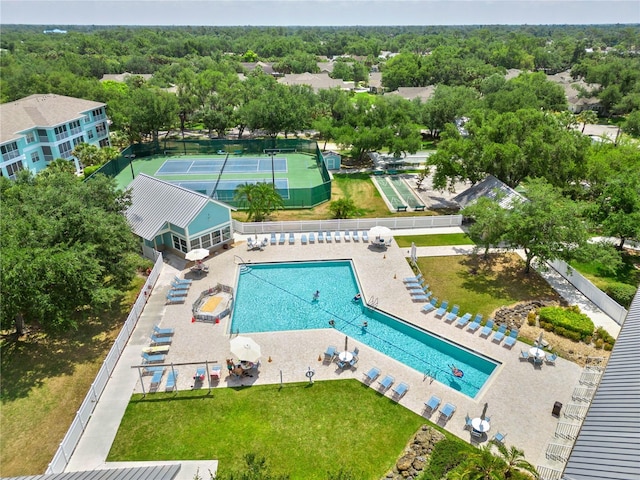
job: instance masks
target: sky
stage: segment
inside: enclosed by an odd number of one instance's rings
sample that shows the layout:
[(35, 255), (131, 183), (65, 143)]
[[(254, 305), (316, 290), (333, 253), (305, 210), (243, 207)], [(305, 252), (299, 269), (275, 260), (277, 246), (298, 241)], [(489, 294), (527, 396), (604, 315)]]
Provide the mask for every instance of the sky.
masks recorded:
[(101, 0), (0, 0), (0, 24), (32, 24), (53, 27), (67, 25), (134, 25), (287, 26), (428, 25), (615, 24), (640, 24), (640, 0)]

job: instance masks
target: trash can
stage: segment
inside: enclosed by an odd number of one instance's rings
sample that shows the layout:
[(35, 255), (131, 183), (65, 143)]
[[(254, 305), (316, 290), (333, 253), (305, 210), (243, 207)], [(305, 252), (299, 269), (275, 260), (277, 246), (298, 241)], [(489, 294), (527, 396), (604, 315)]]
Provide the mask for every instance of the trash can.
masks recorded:
[(562, 403), (557, 401), (554, 404), (552, 412), (552, 414), (554, 417), (558, 417), (560, 416), (560, 412), (562, 407)]

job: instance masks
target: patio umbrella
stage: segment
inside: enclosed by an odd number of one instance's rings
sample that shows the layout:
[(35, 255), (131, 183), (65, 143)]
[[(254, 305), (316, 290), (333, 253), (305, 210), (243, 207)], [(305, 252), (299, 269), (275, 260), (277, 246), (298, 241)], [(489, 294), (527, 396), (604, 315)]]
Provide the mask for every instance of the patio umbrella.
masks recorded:
[(186, 261), (187, 260), (194, 261), (201, 260), (205, 258), (210, 255), (210, 254), (209, 250), (201, 248), (200, 248), (189, 251), (185, 256)]
[(485, 402), (481, 416), (481, 419), (484, 420), (486, 415), (486, 413), (488, 406), (488, 404), (489, 403)]
[(348, 351), (348, 336), (345, 336), (345, 345), (344, 350), (347, 351)]
[(242, 361), (255, 362), (261, 357), (261, 348), (252, 338), (243, 336), (237, 336), (230, 341), (230, 349), (231, 353)]
[(541, 332), (536, 343), (536, 345), (538, 348), (542, 348), (542, 343), (543, 335), (544, 331), (541, 331)]
[(384, 237), (391, 236), (391, 231), (392, 230), (387, 227), (381, 226), (375, 226), (370, 229), (368, 235), (374, 238), (379, 237)]

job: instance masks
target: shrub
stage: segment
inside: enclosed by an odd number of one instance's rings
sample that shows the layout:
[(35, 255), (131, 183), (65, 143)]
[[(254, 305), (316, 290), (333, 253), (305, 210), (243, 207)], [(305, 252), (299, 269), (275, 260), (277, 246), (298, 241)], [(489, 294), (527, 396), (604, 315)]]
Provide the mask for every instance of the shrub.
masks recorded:
[(637, 287), (628, 284), (616, 282), (611, 284), (607, 286), (606, 293), (613, 299), (621, 305), (627, 308), (630, 306), (633, 299), (637, 291)]
[[(593, 334), (594, 328), (593, 321), (586, 315), (579, 312), (579, 309), (574, 308), (566, 309), (559, 307), (544, 307), (540, 309), (540, 319), (553, 324), (556, 332), (559, 333), (559, 326), (568, 331), (578, 333), (578, 339), (585, 338)], [(565, 335), (573, 340), (573, 335)]]
[(611, 351), (613, 347), (613, 345), (609, 343), (605, 343), (604, 346), (604, 350), (607, 351)]
[(609, 344), (611, 345), (615, 344), (615, 339), (602, 327), (598, 327), (595, 333), (596, 338), (602, 339), (605, 343), (605, 344)]
[(420, 478), (426, 480), (437, 480), (444, 478), (445, 474), (460, 464), (467, 457), (469, 452), (472, 451), (473, 447), (462, 444), (456, 440), (445, 439), (436, 443), (431, 454), (429, 462)]
[(529, 326), (534, 326), (536, 322), (537, 317), (537, 313), (536, 310), (530, 310), (527, 316), (527, 322)]
[(546, 331), (553, 332), (554, 330), (554, 326), (552, 323), (543, 321), (544, 320), (540, 320), (540, 326)]
[(602, 349), (604, 346), (604, 341), (601, 339), (597, 339), (595, 343), (595, 347), (598, 349)]
[(92, 166), (88, 166), (84, 167), (83, 172), (85, 178), (89, 177), (92, 174), (96, 171), (102, 166), (100, 165), (90, 165)]

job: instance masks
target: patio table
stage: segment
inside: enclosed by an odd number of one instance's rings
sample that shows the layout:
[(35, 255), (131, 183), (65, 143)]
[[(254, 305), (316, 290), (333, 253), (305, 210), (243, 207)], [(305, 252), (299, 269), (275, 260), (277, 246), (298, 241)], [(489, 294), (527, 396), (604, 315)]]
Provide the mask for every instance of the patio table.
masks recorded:
[(338, 357), (340, 361), (348, 363), (349, 362), (353, 359), (353, 353), (348, 351), (344, 351), (339, 353)]
[(529, 354), (534, 357), (538, 359), (544, 359), (545, 357), (545, 353), (541, 348), (533, 346), (529, 351)]
[(488, 421), (478, 417), (479, 418), (473, 418), (471, 422), (472, 426), (473, 429), (479, 432), (484, 433), (489, 431), (490, 429), (490, 424)]

